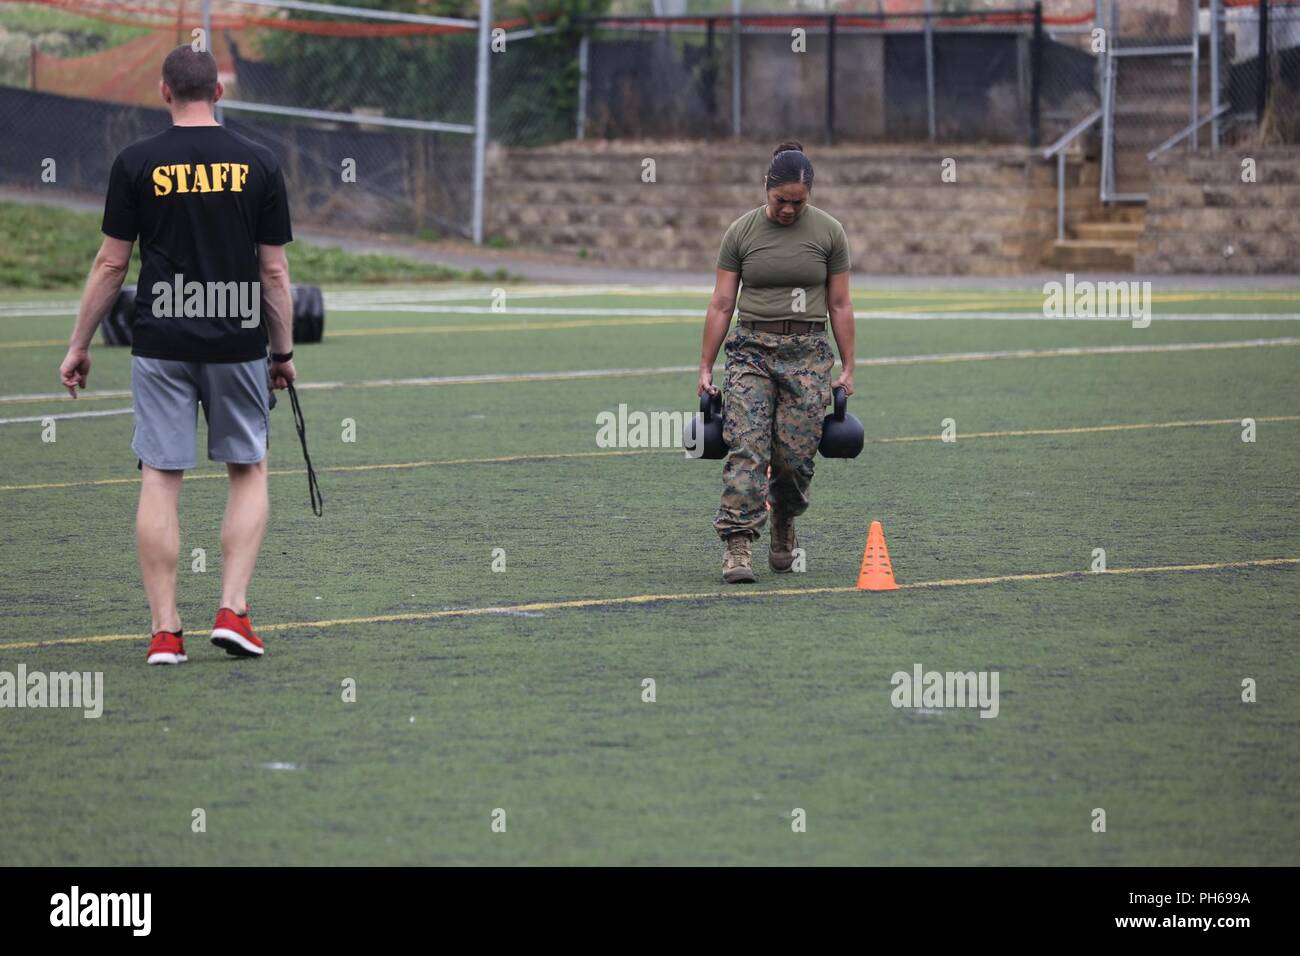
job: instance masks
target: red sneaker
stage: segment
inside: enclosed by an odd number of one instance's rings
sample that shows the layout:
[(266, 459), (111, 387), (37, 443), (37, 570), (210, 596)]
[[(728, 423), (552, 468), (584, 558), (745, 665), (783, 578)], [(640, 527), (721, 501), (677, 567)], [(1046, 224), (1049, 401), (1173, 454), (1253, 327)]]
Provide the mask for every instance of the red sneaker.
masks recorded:
[(228, 654), (235, 656), (262, 656), (264, 652), (264, 644), (253, 632), (248, 614), (238, 615), (231, 609), (223, 607), (219, 609), (215, 624), (211, 632), (211, 643), (225, 649)]
[(183, 643), (183, 639), (180, 632), (159, 631), (153, 635), (148, 652), (147, 663), (151, 665), (169, 665), (182, 663), (187, 661)]

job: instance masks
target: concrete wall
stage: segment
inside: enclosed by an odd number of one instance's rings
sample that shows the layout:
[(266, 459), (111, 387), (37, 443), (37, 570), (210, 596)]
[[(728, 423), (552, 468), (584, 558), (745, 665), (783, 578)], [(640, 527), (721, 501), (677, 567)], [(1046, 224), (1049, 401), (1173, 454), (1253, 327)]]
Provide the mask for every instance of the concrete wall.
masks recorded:
[[(1293, 274), (1300, 271), (1300, 146), (1224, 150), (1171, 153), (1160, 158), (1152, 172), (1145, 233), (1139, 241), (1136, 265), (1138, 272), (1158, 273)], [(1242, 181), (1243, 159), (1255, 160), (1256, 183)]]
[[(486, 232), (510, 241), (584, 253), (587, 260), (662, 269), (712, 270), (724, 229), (737, 217), (765, 201), (762, 183), (771, 149), (752, 145), (642, 143), (593, 141), (532, 149), (493, 150), (490, 159)], [(816, 175), (813, 202), (843, 222), (849, 236), (855, 271), (882, 274), (1010, 274), (1038, 268), (1056, 227), (1055, 165), (1043, 162), (1036, 152), (1016, 147), (818, 147), (808, 144)], [(1081, 164), (1071, 160), (1070, 214), (1077, 221), (1096, 201), (1095, 185), (1083, 185)], [(957, 183), (941, 182), (941, 162), (946, 156), (956, 160)], [(642, 160), (648, 157), (656, 161), (656, 183), (641, 182)]]

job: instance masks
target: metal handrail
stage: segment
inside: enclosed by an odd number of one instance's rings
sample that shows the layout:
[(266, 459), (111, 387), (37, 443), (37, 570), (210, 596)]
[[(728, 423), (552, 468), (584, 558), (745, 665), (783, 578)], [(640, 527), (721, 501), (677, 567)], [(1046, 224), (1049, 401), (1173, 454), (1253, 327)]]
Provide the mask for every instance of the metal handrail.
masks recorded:
[(1190, 124), (1155, 148), (1146, 154), (1148, 161), (1152, 161), (1157, 156), (1171, 148), (1184, 139), (1196, 132), (1203, 126), (1218, 118), (1230, 110), (1232, 104), (1225, 104), (1218, 109), (1204, 116), (1195, 122)]
[(1057, 160), (1057, 217), (1058, 223), (1057, 240), (1065, 240), (1065, 150), (1075, 139), (1094, 125), (1103, 116), (1104, 110), (1099, 108), (1069, 130), (1050, 146), (1043, 151), (1043, 159), (1051, 159), (1054, 155)]
[(1065, 148), (1076, 138), (1099, 120), (1104, 112), (1099, 108), (1069, 130), (1050, 146), (1043, 150), (1043, 159), (1049, 159)]

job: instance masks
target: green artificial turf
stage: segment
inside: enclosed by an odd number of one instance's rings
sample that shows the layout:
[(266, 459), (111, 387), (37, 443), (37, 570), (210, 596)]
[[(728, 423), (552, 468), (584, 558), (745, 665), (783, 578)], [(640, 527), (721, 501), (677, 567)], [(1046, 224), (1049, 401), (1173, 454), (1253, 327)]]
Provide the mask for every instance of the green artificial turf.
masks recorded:
[[(811, 511), (798, 522), (808, 571), (772, 575), (760, 545), (756, 585), (723, 586), (712, 521), (721, 466), (651, 449), (611, 456), (596, 446), (597, 414), (619, 408), (688, 411), (696, 404), (690, 371), (523, 380), (522, 373), (693, 367), (699, 352), (699, 318), (617, 316), (616, 309), (704, 310), (705, 296), (683, 293), (512, 299), (521, 306), (604, 310), (600, 316), (330, 311), (323, 344), (298, 348), (300, 380), (338, 386), (300, 393), (327, 509), (313, 518), (287, 402), (272, 413), (272, 522), (250, 598), (270, 650), (263, 661), (231, 661), (204, 641), (219, 593), (222, 480), (201, 478), (183, 487), (180, 592), (191, 663), (174, 669), (144, 666), (148, 615), (134, 558), (130, 415), (58, 420), (56, 442), (43, 443), (41, 422), (0, 424), (0, 670), (103, 671), (106, 703), (98, 720), (70, 710), (0, 710), (0, 862), (33, 864), (656, 863), (1295, 865), (1300, 847), (1300, 564), (1107, 575), (1087, 574), (1097, 547), (1112, 570), (1300, 558), (1300, 422), (1261, 419), (1300, 416), (1300, 346), (1277, 345), (1215, 350), (919, 362), (859, 369), (850, 409), (865, 421), (870, 444), (856, 461), (819, 461)], [(867, 320), (858, 324), (860, 358), (1249, 340), (1300, 335), (1298, 321), (1173, 322), (1142, 329), (1120, 322)], [(0, 419), (127, 408), (130, 399), (93, 393), (129, 387), (126, 350), (96, 347), (88, 400), (13, 397), (57, 391), (58, 344), (70, 317), (0, 317)], [(892, 707), (891, 674), (924, 669), (1000, 673), (1000, 714)], [(906, 584), (1067, 571), (1078, 576), (865, 593), (765, 594), (774, 590), (851, 589), (871, 519), (883, 522), (898, 580)], [(893, 294), (855, 287), (857, 310), (1041, 309), (1033, 296), (983, 292)], [(1295, 294), (1203, 294), (1157, 307), (1182, 313), (1295, 313)], [(515, 377), (491, 383), (375, 384), (378, 380), (499, 373)], [(1228, 420), (1228, 424), (1069, 432), (1064, 429)], [(1240, 440), (1245, 417), (1260, 419), (1254, 444)], [(207, 572), (191, 572), (191, 549), (207, 550)], [(947, 418), (956, 420), (957, 442), (936, 440)], [(1244, 678), (1257, 681), (1257, 703), (1241, 702)], [(1093, 808), (1106, 809), (1107, 832), (1091, 831)], [(807, 832), (791, 831), (794, 808), (806, 810)], [(194, 810), (205, 810), (206, 833), (191, 831)], [(490, 828), (497, 808), (506, 811), (506, 833)], [(642, 702), (644, 679), (655, 680), (656, 701)]]

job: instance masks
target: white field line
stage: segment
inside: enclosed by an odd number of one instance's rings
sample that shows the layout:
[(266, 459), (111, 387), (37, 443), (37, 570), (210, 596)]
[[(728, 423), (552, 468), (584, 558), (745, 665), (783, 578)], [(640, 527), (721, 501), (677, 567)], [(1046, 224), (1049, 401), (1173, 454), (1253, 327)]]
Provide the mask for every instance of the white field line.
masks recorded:
[(24, 423), (40, 423), (47, 419), (60, 420), (109, 417), (133, 414), (133, 408), (123, 408), (80, 412), (60, 413), (50, 413), (42, 415), (4, 418), (0, 418), (0, 425), (6, 425)]
[[(1135, 345), (1086, 346), (869, 357), (858, 359), (854, 367), (883, 367), (1019, 359), (1213, 351), (1268, 347), (1300, 346), (1300, 337), (1278, 337), (1214, 342)], [(680, 365), (643, 368), (610, 368), (545, 372), (491, 373), (464, 375), (373, 379), (354, 382), (305, 382), (297, 386), (299, 391), (332, 390), (360, 388), (415, 387), (581, 380), (588, 379), (641, 377), (697, 372), (697, 365)], [(0, 405), (64, 399), (66, 392), (0, 395)], [(81, 393), (80, 400), (126, 399), (131, 397), (130, 390), (98, 390)], [(33, 416), (19, 419), (0, 419), (0, 424), (35, 421), (47, 416)], [(92, 417), (75, 413), (63, 417)], [(130, 413), (129, 408), (114, 413)]]
[[(437, 289), (418, 288), (402, 289), (353, 289), (324, 292), (326, 307), (363, 305), (367, 303), (402, 303), (415, 304), (491, 298), (492, 289), (503, 288), (508, 298), (544, 299), (608, 295), (643, 297), (692, 295), (707, 296), (713, 291), (709, 286), (687, 285), (649, 287), (628, 285), (580, 286), (526, 284), (522, 285), (483, 284)], [(1157, 293), (1153, 298), (1156, 303), (1185, 301), (1189, 299), (1247, 301), (1261, 300), (1276, 301), (1287, 298), (1289, 291), (1241, 292), (1206, 290)], [(31, 316), (76, 314), (78, 300), (28, 300), (0, 304), (0, 318)], [(919, 298), (954, 299), (987, 298), (991, 295), (1007, 295), (994, 290), (919, 289), (915, 290), (859, 290), (862, 295), (874, 298), (899, 298), (915, 300)], [(1010, 294), (1026, 300), (1026, 308), (1034, 308), (1041, 297), (1036, 291), (1027, 289)], [(893, 315), (914, 316), (915, 312), (871, 312), (863, 315)]]
[[(324, 291), (325, 306), (373, 303), (427, 303), (482, 299), (490, 301), (494, 290), (503, 289), (508, 298), (546, 299), (608, 295), (644, 298), (690, 295), (705, 297), (712, 293), (712, 287), (704, 284), (667, 284), (648, 286), (622, 283), (597, 285), (530, 283), (512, 284), (487, 279), (477, 282), (440, 288), (418, 287), (341, 289)], [(1024, 308), (1038, 308), (1044, 295), (1035, 289), (927, 288), (907, 289), (875, 288), (868, 277), (853, 291), (865, 297), (916, 301), (920, 299), (963, 300), (996, 298), (1024, 300)], [(1154, 293), (1151, 300), (1157, 303), (1224, 300), (1235, 301), (1300, 301), (1300, 289), (1279, 288), (1259, 290), (1178, 289)], [(0, 301), (0, 318), (29, 316), (75, 314), (80, 300), (62, 299)], [(916, 312), (902, 311), (902, 315), (912, 315)]]
[[(589, 295), (621, 295), (637, 297), (651, 297), (687, 295), (708, 296), (715, 290), (709, 285), (664, 285), (646, 286), (622, 284), (595, 286), (588, 285), (508, 284), (487, 280), (474, 285), (436, 289), (422, 288), (390, 289), (386, 288), (325, 291), (326, 302), (339, 298), (364, 298), (393, 301), (436, 301), (454, 298), (488, 298), (494, 289), (504, 289), (509, 297), (521, 295), (537, 298), (553, 298)], [(1035, 289), (874, 289), (869, 281), (854, 288), (854, 293), (871, 298), (930, 299), (1017, 298), (1025, 300), (1028, 306), (1040, 306), (1045, 294)], [(1200, 290), (1194, 289), (1153, 292), (1152, 301), (1161, 302), (1228, 300), (1235, 301), (1300, 301), (1300, 287), (1256, 290)]]
[(336, 312), (448, 314), (455, 315), (489, 315), (501, 318), (517, 316), (647, 317), (698, 317), (702, 322), (704, 309), (673, 309), (651, 308), (620, 309), (573, 307), (510, 306), (498, 309), (490, 305), (462, 305), (406, 304), (396, 303), (377, 309), (370, 305), (336, 305), (331, 308)]
[(632, 286), (520, 286), (490, 283), (476, 287), (433, 290), (349, 290), (325, 293), (325, 303), (327, 307), (337, 304), (355, 304), (359, 302), (397, 302), (418, 303), (477, 299), (491, 301), (493, 289), (505, 290), (507, 300), (518, 298), (563, 298), (608, 295), (635, 295), (652, 296), (675, 295), (709, 295), (712, 290), (702, 287), (658, 287), (649, 289)]
[[(392, 304), (376, 310), (373, 305), (333, 305), (334, 312), (400, 313), (512, 316), (637, 317), (687, 318), (703, 320), (704, 309), (545, 307), (522, 306), (496, 309), (491, 306), (414, 304)], [(1060, 318), (1046, 317), (1040, 311), (972, 311), (968, 312), (912, 311), (856, 311), (854, 321), (887, 320), (958, 320), (962, 319), (1070, 322), (1133, 322), (1130, 317)], [(1152, 312), (1149, 317), (1154, 321), (1300, 321), (1300, 313), (1169, 313)]]
[[(439, 300), (412, 303), (405, 299), (386, 300), (360, 299), (326, 300), (326, 312), (413, 312), (427, 315), (555, 316), (618, 317), (654, 317), (658, 319), (703, 319), (704, 308), (607, 308), (524, 306), (510, 306), (499, 308), (469, 304), (431, 304)], [(1064, 317), (1046, 316), (1028, 306), (1025, 311), (954, 311), (942, 312), (865, 310), (854, 312), (854, 321), (901, 320), (936, 321), (976, 320), (981, 321), (1052, 321), (1056, 323), (1131, 323), (1132, 319), (1120, 316)], [(1170, 323), (1261, 323), (1265, 321), (1300, 321), (1300, 312), (1163, 312), (1153, 309), (1148, 319)], [(77, 306), (73, 303), (66, 306), (35, 306), (12, 312), (9, 307), (0, 306), (0, 319), (26, 319), (32, 317), (77, 315)], [(553, 298), (548, 295), (512, 293), (517, 298)], [(469, 297), (447, 297), (448, 301)]]
[(17, 304), (5, 306), (0, 306), (0, 319), (11, 318), (74, 316), (78, 315), (78, 303), (69, 303), (67, 304)]
[[(1063, 318), (1049, 317), (1033, 312), (901, 312), (871, 311), (855, 313), (855, 321), (885, 320), (997, 320), (1072, 322), (1117, 322), (1130, 323), (1133, 319), (1121, 317)], [(1165, 313), (1154, 311), (1147, 313), (1152, 322), (1191, 322), (1300, 321), (1300, 313)]]
[[(433, 290), (346, 290), (323, 293), (326, 310), (355, 311), (384, 311), (373, 309), (374, 304), (410, 304), (452, 302), (464, 300), (492, 301), (492, 288), (505, 289), (507, 300), (563, 298), (608, 295), (656, 296), (671, 295), (709, 295), (712, 290), (704, 287), (659, 287), (648, 289), (632, 286), (516, 286), (499, 284), (491, 287), (480, 286)], [(0, 303), (0, 318), (10, 318), (77, 315), (79, 300), (55, 300)]]

